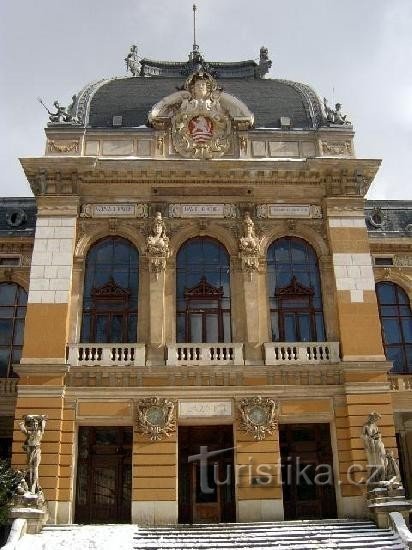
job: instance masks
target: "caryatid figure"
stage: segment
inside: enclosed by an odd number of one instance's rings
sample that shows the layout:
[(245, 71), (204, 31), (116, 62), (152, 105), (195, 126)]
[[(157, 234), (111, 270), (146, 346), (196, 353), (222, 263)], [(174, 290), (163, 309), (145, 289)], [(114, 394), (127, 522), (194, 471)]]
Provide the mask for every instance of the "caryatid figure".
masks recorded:
[(47, 417), (44, 415), (25, 415), (19, 425), (22, 432), (26, 435), (26, 439), (23, 445), (23, 448), (27, 454), (28, 476), (28, 483), (29, 491), (33, 494), (38, 493), (40, 489), (39, 482), (39, 477), (38, 470), (41, 459), (41, 450), (40, 445), (44, 433)]

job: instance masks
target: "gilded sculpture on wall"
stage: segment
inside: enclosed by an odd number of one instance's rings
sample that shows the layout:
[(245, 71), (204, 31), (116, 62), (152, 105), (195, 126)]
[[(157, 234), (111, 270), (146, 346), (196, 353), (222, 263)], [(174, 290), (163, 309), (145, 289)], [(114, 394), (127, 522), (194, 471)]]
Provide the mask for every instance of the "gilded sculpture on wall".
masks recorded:
[(200, 69), (189, 76), (184, 85), (184, 89), (165, 97), (152, 108), (148, 116), (149, 124), (155, 128), (163, 130), (170, 126), (173, 146), (178, 153), (184, 157), (209, 159), (221, 157), (229, 150), (232, 144), (232, 126), (245, 131), (253, 125), (254, 118), (252, 114), (243, 102), (220, 89), (212, 75)]
[(265, 439), (266, 436), (273, 433), (278, 427), (279, 404), (272, 399), (260, 396), (241, 399), (238, 405), (240, 416), (240, 429), (252, 435), (254, 439), (259, 441)]
[(176, 430), (175, 402), (163, 398), (153, 397), (138, 401), (136, 404), (136, 431), (149, 436), (151, 441), (158, 441), (168, 436)]
[(156, 212), (152, 224), (151, 231), (146, 240), (146, 249), (149, 260), (150, 270), (158, 276), (159, 273), (165, 270), (166, 265), (166, 261), (170, 253), (169, 250), (169, 239), (166, 234), (166, 229), (161, 212)]
[(242, 231), (243, 235), (239, 240), (239, 256), (242, 262), (242, 269), (250, 273), (259, 269), (259, 259), (261, 239), (256, 236), (255, 226), (249, 212), (246, 212), (243, 221), (243, 229)]
[(41, 442), (44, 432), (47, 420), (47, 416), (43, 415), (25, 415), (19, 425), (22, 432), (25, 434), (26, 438), (23, 447), (27, 455), (28, 477), (28, 490), (33, 494), (38, 494), (41, 490), (39, 483), (39, 475), (38, 471), (41, 460)]

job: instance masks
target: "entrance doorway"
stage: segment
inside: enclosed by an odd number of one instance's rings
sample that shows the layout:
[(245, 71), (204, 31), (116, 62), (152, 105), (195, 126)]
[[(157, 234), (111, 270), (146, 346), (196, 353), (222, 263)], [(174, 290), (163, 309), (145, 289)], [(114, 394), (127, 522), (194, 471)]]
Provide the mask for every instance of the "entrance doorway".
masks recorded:
[(217, 426), (195, 426), (185, 427), (179, 426), (178, 434), (179, 444), (179, 523), (208, 523), (231, 522), (235, 521), (235, 492), (233, 438), (233, 427), (228, 425), (221, 425)]
[(83, 427), (79, 427), (76, 503), (75, 523), (130, 523), (131, 519), (132, 458), (132, 449), (133, 433), (131, 427)]
[(289, 424), (279, 426), (279, 431), (283, 489), (284, 514), (285, 520), (304, 519), (317, 519), (336, 518), (337, 513), (333, 474), (333, 455), (331, 445), (329, 424)]

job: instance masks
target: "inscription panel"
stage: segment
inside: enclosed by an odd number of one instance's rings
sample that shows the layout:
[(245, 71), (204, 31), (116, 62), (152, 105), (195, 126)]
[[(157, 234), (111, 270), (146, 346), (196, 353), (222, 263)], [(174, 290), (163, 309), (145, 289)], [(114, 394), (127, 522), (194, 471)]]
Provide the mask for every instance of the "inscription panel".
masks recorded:
[(203, 417), (226, 416), (232, 416), (232, 401), (228, 400), (229, 401), (206, 401), (202, 402), (180, 401), (178, 409), (180, 417)]
[(128, 218), (139, 217), (148, 217), (148, 207), (146, 204), (128, 203), (105, 203), (103, 204), (83, 204), (80, 216), (83, 217), (94, 217), (98, 218), (115, 217), (124, 217)]
[(264, 218), (322, 218), (322, 212), (321, 207), (317, 205), (287, 204), (265, 204), (257, 206), (257, 217)]
[(207, 204), (169, 204), (169, 217), (176, 217), (189, 218), (196, 217), (210, 217), (215, 218), (232, 217), (236, 217), (236, 207), (232, 204), (214, 204), (211, 203)]

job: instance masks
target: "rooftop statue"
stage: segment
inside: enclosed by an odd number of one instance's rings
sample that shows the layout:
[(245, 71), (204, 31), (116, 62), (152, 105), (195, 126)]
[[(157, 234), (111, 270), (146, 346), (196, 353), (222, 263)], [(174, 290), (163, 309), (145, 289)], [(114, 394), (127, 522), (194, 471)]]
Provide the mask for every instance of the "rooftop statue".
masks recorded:
[(58, 100), (53, 101), (53, 105), (57, 111), (54, 113), (50, 111), (41, 98), (38, 98), (38, 100), (41, 104), (47, 111), (49, 115), (49, 119), (50, 123), (57, 124), (71, 123), (72, 124), (78, 124), (79, 122), (77, 118), (74, 114), (74, 109), (77, 97), (77, 95), (72, 95), (72, 101), (68, 107), (61, 106)]
[(141, 71), (141, 64), (139, 60), (138, 53), (138, 49), (136, 45), (132, 45), (128, 54), (125, 58), (126, 68), (128, 72), (129, 70), (134, 77), (139, 76)]
[(349, 125), (352, 123), (347, 120), (347, 115), (342, 115), (341, 108), (342, 107), (341, 103), (336, 103), (335, 109), (329, 108), (326, 97), (323, 101), (326, 119), (329, 124), (342, 125)]
[(269, 58), (268, 52), (268, 48), (267, 48), (263, 46), (260, 49), (260, 55), (258, 68), (256, 69), (257, 73), (257, 75), (256, 76), (261, 78), (265, 76), (264, 75), (268, 73), (270, 68), (272, 67), (272, 62)]

